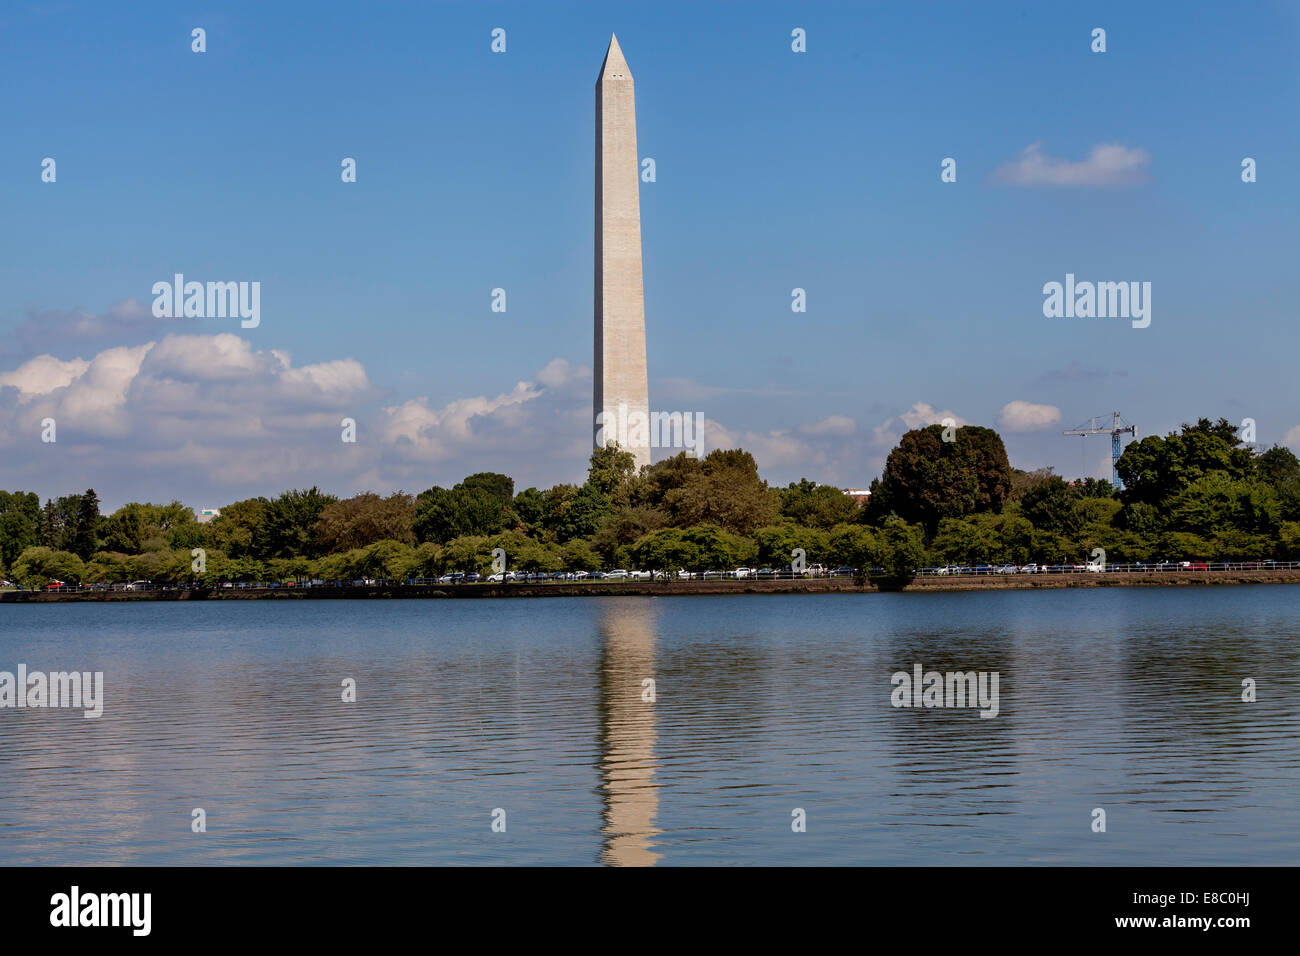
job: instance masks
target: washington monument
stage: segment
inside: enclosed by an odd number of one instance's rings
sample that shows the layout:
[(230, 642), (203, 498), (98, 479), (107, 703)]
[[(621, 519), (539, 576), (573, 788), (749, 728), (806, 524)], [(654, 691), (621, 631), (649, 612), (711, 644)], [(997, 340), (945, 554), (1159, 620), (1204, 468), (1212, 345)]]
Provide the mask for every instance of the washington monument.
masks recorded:
[(614, 440), (634, 455), (637, 467), (650, 464), (649, 408), (646, 357), (641, 235), (639, 205), (639, 164), (637, 151), (633, 79), (616, 37), (612, 36), (596, 85), (594, 345), (594, 406), (596, 447)]

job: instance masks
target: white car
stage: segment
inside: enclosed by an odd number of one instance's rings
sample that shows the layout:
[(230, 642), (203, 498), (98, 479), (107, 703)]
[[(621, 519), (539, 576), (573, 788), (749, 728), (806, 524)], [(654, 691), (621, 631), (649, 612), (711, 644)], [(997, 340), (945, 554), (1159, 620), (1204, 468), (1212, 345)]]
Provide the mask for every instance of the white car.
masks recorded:
[(1021, 573), (1038, 573), (1040, 567), (1035, 563), (1029, 563), (1020, 568)]
[(628, 572), (624, 569), (616, 569), (611, 571), (606, 575), (606, 579), (624, 579), (628, 577)]
[(647, 580), (652, 578), (652, 572), (648, 571), (634, 570), (631, 571), (629, 576), (631, 580)]

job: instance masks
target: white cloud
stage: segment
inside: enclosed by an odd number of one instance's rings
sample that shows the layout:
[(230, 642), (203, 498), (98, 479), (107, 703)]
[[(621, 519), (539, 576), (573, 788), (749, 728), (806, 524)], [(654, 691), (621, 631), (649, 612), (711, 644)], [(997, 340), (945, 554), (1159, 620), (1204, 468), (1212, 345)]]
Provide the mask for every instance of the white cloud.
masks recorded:
[(13, 332), (13, 338), (19, 347), (15, 349), (0, 345), (0, 354), (12, 353), (25, 354), (56, 348), (60, 343), (75, 343), (140, 342), (194, 325), (196, 321), (169, 317), (161, 318), (154, 317), (151, 309), (133, 296), (113, 304), (105, 313), (97, 314), (81, 309), (30, 312), (24, 321)]
[[(0, 374), (0, 487), (29, 488), (46, 496), (94, 487), (106, 503), (179, 498), (192, 506), (211, 506), (253, 495), (274, 495), (287, 488), (318, 485), (335, 493), (418, 491), (435, 484), (449, 485), (476, 471), (501, 471), (514, 477), (519, 488), (583, 480), (592, 444), (591, 368), (557, 356), (508, 390), (468, 397), (420, 398), (384, 403), (360, 362), (346, 358), (297, 367), (283, 350), (260, 349), (234, 333), (173, 335), (137, 346), (107, 348), (87, 358), (66, 360), (42, 354)], [(879, 429), (860, 429), (853, 417), (838, 413), (768, 431), (736, 429), (706, 417), (705, 450), (742, 447), (754, 454), (763, 475), (779, 484), (802, 477), (839, 485), (865, 485), (882, 465), (882, 451), (871, 444)], [(902, 429), (958, 416), (918, 403), (890, 421)], [(42, 445), (39, 420), (47, 415), (57, 420), (58, 443)], [(340, 441), (343, 417), (357, 420), (357, 443)], [(670, 456), (676, 449), (656, 449), (654, 459)]]
[(1300, 424), (1290, 428), (1285, 435), (1282, 443), (1300, 453)]
[(1049, 405), (1036, 404), (1018, 400), (1004, 404), (999, 417), (999, 425), (1008, 430), (1017, 432), (1034, 430), (1047, 427), (1060, 421), (1062, 416), (1059, 408)]
[(842, 415), (832, 415), (820, 421), (808, 425), (800, 426), (799, 431), (805, 434), (824, 436), (845, 436), (853, 434), (856, 429), (856, 422), (850, 417)]
[(1024, 149), (1018, 159), (997, 168), (990, 177), (993, 182), (1016, 186), (1104, 186), (1127, 185), (1142, 182), (1147, 178), (1145, 168), (1150, 164), (1150, 155), (1142, 148), (1130, 148), (1115, 144), (1095, 145), (1086, 160), (1076, 162), (1043, 154), (1041, 142), (1035, 142)]
[(877, 447), (889, 449), (896, 445), (904, 431), (943, 423), (945, 419), (951, 419), (959, 428), (971, 424), (950, 410), (937, 411), (931, 404), (917, 401), (909, 410), (887, 420), (874, 428), (872, 442)]
[(28, 402), (36, 397), (67, 386), (85, 372), (90, 363), (81, 359), (63, 361), (49, 355), (40, 355), (26, 362), (10, 373), (0, 374), (0, 387), (9, 386), (18, 389), (20, 403)]

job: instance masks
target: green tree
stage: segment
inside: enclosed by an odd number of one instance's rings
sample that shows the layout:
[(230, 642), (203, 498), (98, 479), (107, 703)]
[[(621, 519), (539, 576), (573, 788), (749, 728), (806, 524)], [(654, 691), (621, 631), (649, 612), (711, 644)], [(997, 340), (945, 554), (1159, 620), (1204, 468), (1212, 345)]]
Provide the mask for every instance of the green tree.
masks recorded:
[(556, 538), (561, 541), (590, 536), (596, 533), (610, 513), (610, 507), (606, 498), (596, 489), (589, 485), (584, 485), (568, 500), (563, 515), (556, 523)]
[(1300, 521), (1287, 521), (1280, 528), (1274, 554), (1278, 559), (1286, 561), (1300, 561)]
[(993, 430), (976, 426), (967, 426), (955, 429), (952, 441), (943, 441), (945, 428), (939, 424), (906, 432), (887, 458), (882, 478), (872, 484), (873, 492), (867, 509), (872, 520), (883, 521), (891, 512), (907, 521), (921, 524), (932, 535), (943, 517), (959, 517), (984, 511), (1000, 511), (1012, 489), (1012, 473), (1001, 438)]
[(831, 562), (838, 566), (850, 566), (866, 574), (876, 567), (883, 568), (890, 559), (890, 551), (881, 532), (856, 524), (844, 524), (831, 531), (828, 548)]
[(734, 567), (738, 559), (736, 539), (715, 525), (700, 525), (681, 530), (682, 540), (694, 547), (693, 562), (685, 565), (687, 570), (698, 572), (709, 570), (724, 570)]
[(507, 509), (513, 499), (513, 481), (505, 476), (491, 473), (470, 476), (450, 490), (435, 486), (421, 493), (416, 500), (416, 515), (413, 528), (417, 540), (445, 543), (457, 537), (493, 535), (503, 529)]
[(469, 573), (470, 572), (486, 573), (490, 570), (492, 559), (490, 542), (486, 536), (462, 536), (448, 542), (443, 550), (444, 564), (448, 571)]
[(10, 570), (13, 580), (27, 588), (41, 588), (56, 579), (69, 584), (81, 583), (85, 574), (85, 564), (76, 554), (66, 551), (56, 550), (43, 546), (34, 546), (26, 549), (15, 559)]
[(1181, 427), (1181, 434), (1185, 436), (1195, 434), (1205, 435), (1218, 438), (1234, 448), (1242, 444), (1241, 440), (1238, 436), (1237, 427), (1225, 418), (1221, 417), (1214, 423), (1209, 418), (1202, 417), (1194, 424), (1184, 423)]
[(232, 562), (244, 558), (256, 558), (262, 553), (261, 546), (266, 537), (264, 529), (269, 503), (267, 499), (258, 497), (235, 502), (220, 509), (221, 514), (204, 526), (204, 545), (211, 550), (219, 550), (228, 555)]
[(1286, 446), (1275, 445), (1256, 457), (1256, 472), (1260, 480), (1276, 488), (1295, 482), (1300, 482), (1300, 459)]
[(683, 530), (674, 528), (662, 528), (645, 535), (633, 544), (630, 551), (633, 562), (639, 569), (655, 571), (675, 572), (679, 569), (693, 569), (701, 564), (699, 549), (695, 543), (687, 539)]
[(595, 449), (590, 456), (587, 484), (603, 495), (612, 505), (626, 501), (636, 476), (635, 456), (630, 452), (621, 450), (615, 442), (604, 447)]
[(1151, 436), (1129, 444), (1117, 464), (1117, 470), (1124, 484), (1121, 498), (1126, 504), (1140, 502), (1153, 505), (1163, 510), (1173, 498), (1193, 483), (1211, 472), (1221, 472), (1231, 479), (1243, 479), (1251, 476), (1254, 465), (1249, 449), (1235, 447), (1221, 436), (1194, 429), (1181, 435)]
[(338, 500), (335, 496), (326, 494), (314, 486), (310, 489), (286, 491), (267, 504), (261, 527), (262, 540), (256, 549), (259, 557), (265, 558), (305, 556), (313, 553), (313, 533), (324, 509)]
[(585, 539), (574, 539), (562, 545), (562, 552), (566, 569), (576, 571), (593, 571), (600, 570), (602, 563), (599, 555)]
[(1208, 538), (1217, 533), (1232, 530), (1272, 537), (1279, 529), (1281, 522), (1280, 505), (1275, 491), (1268, 485), (1255, 481), (1231, 479), (1225, 472), (1214, 472), (1197, 479), (1175, 496), (1169, 504), (1170, 520), (1172, 528)]
[(413, 546), (417, 540), (414, 532), (415, 502), (413, 497), (399, 491), (387, 497), (368, 492), (326, 505), (322, 510), (313, 530), (314, 553), (323, 554), (363, 547), (384, 540), (394, 540)]
[(41, 510), (39, 498), (35, 493), (18, 491), (12, 492), (0, 491), (0, 567), (8, 568), (23, 551), (38, 544), (41, 521)]
[(1077, 534), (1081, 524), (1074, 508), (1077, 496), (1061, 477), (1054, 475), (1024, 492), (1020, 502), (1021, 513), (1035, 528), (1065, 535)]
[(825, 529), (854, 520), (859, 510), (857, 502), (837, 488), (819, 484), (802, 478), (799, 483), (792, 483), (779, 492), (781, 504), (779, 513), (800, 525)]
[[(748, 535), (755, 529), (772, 523), (779, 509), (779, 499), (759, 476), (753, 455), (738, 449), (712, 451), (694, 467), (686, 465), (684, 482), (664, 493), (663, 505), (671, 525), (678, 527), (687, 527), (699, 524), (711, 524), (738, 535)], [(683, 452), (677, 458), (683, 461), (693, 461)]]
[(752, 534), (757, 547), (758, 562), (765, 567), (781, 568), (792, 564), (792, 552), (797, 548), (803, 548), (806, 555), (813, 561), (819, 560), (811, 556), (814, 549), (810, 549), (812, 536), (807, 529), (789, 521), (758, 529)]
[(895, 517), (886, 520), (881, 533), (885, 548), (883, 565), (888, 576), (900, 582), (910, 581), (917, 570), (923, 565), (925, 554), (923, 527), (910, 524), (900, 518)]
[(507, 522), (512, 526), (529, 533), (540, 533), (544, 526), (544, 518), (546, 511), (546, 498), (537, 488), (531, 487), (516, 494), (511, 508), (513, 520)]

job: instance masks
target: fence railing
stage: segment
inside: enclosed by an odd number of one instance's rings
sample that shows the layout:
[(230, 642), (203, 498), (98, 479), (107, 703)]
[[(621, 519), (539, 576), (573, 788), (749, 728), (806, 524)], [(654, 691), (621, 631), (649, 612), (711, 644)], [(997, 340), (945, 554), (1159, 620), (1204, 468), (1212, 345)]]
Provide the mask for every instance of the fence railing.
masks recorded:
[[(743, 568), (729, 571), (675, 572), (631, 571), (615, 575), (604, 572), (514, 572), (492, 575), (459, 572), (438, 577), (388, 578), (362, 578), (340, 581), (321, 580), (230, 582), (203, 585), (193, 582), (174, 584), (156, 584), (152, 582), (75, 584), (63, 583), (25, 589), (58, 592), (111, 591), (169, 591), (203, 589), (275, 589), (468, 586), (494, 584), (553, 584), (744, 580), (787, 580), (817, 578), (872, 578), (889, 576), (883, 568), (854, 569), (842, 567), (833, 569), (815, 568), (802, 571)], [(1091, 565), (957, 565), (917, 568), (913, 573), (921, 577), (944, 576), (1053, 575), (1100, 573), (1145, 574), (1285, 570), (1300, 570), (1300, 561), (1251, 560), (1228, 562), (1168, 562)]]

